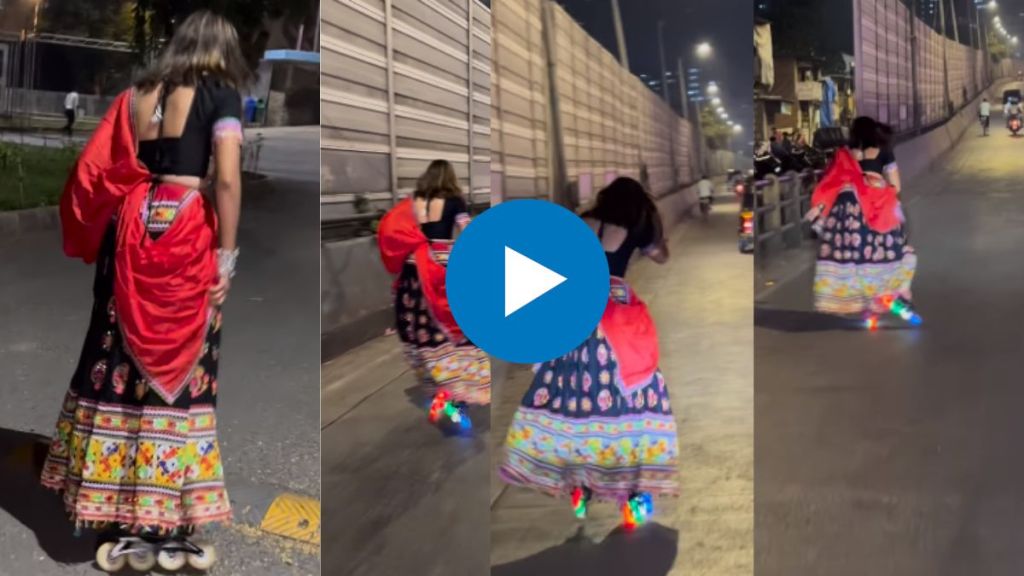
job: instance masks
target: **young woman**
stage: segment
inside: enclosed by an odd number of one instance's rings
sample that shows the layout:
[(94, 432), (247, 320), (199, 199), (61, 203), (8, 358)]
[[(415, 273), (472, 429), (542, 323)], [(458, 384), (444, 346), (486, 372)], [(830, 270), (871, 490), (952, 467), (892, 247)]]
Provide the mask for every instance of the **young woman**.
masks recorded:
[[(899, 175), (888, 143), (889, 130), (871, 119), (863, 117), (856, 119), (851, 129), (851, 148), (840, 148), (812, 196), (812, 207), (807, 216), (819, 231), (820, 243), (814, 285), (816, 309), (823, 312), (844, 315), (866, 315), (871, 327), (877, 321), (873, 316), (891, 310), (911, 310), (911, 285), (916, 268), (916, 255), (907, 240), (904, 217), (899, 200)], [(904, 318), (910, 319), (914, 316), (909, 312)]]
[(469, 224), (468, 206), (462, 196), (454, 168), (446, 160), (435, 160), (419, 179), (413, 196), (400, 202), (380, 221), (378, 241), (385, 267), (393, 274), (398, 274), (395, 290), (396, 327), (407, 360), (433, 400), (430, 412), (431, 421), (443, 426), (454, 424), (465, 428), (469, 422), (464, 410), (470, 405), (488, 405), (490, 401), (490, 365), (488, 356), (465, 338), (455, 321), (447, 300), (445, 285), (446, 266), (455, 235)]
[(651, 496), (677, 494), (677, 434), (666, 385), (658, 366), (658, 346), (656, 330), (646, 307), (624, 279), (630, 258), (637, 250), (661, 265), (669, 256), (657, 208), (640, 183), (628, 178), (619, 178), (598, 194), (595, 207), (582, 215), (598, 236), (605, 250), (612, 278), (608, 306), (599, 325), (585, 342), (565, 356), (534, 366), (534, 379), (516, 412), (506, 440), (506, 452), (498, 473), (505, 482), (536, 489), (554, 496), (571, 496), (578, 516), (584, 517), (590, 498), (620, 502), (627, 527), (642, 521), (651, 513)]
[(203, 10), (184, 20), (159, 59), (114, 104), (82, 153), (68, 181), (60, 204), (66, 254), (96, 263), (93, 310), (83, 349), (61, 412), (42, 475), (43, 485), (61, 492), (75, 526), (105, 530), (96, 556), (100, 567), (111, 572), (127, 564), (146, 572), (155, 562), (172, 571), (187, 563), (202, 569), (214, 563), (213, 547), (188, 541), (195, 527), (231, 519), (216, 431), (216, 404), (222, 319), (220, 309), (228, 294), (238, 252), (236, 241), (240, 209), (241, 101), (238, 91), (249, 79), (234, 27), (222, 18)]
[(869, 117), (858, 117), (852, 124), (850, 130), (850, 148), (866, 176), (871, 179), (881, 179), (893, 187), (898, 194), (901, 189), (901, 182), (892, 143), (892, 129), (887, 125), (877, 122)]

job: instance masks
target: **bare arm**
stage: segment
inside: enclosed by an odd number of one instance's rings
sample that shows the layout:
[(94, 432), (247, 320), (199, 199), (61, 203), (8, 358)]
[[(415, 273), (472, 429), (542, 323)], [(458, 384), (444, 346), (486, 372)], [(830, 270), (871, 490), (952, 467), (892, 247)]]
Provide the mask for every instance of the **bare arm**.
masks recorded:
[(219, 226), (218, 277), (211, 291), (211, 303), (216, 306), (222, 305), (227, 296), (237, 257), (237, 235), (241, 205), (241, 148), (242, 136), (241, 127), (237, 120), (229, 120), (223, 123), (219, 122), (215, 132), (214, 159), (215, 163), (214, 189)]
[(886, 171), (886, 177), (890, 185), (892, 185), (896, 190), (898, 194), (901, 190), (901, 181), (899, 171), (897, 166), (893, 165), (890, 169)]
[(214, 188), (216, 200), (216, 206), (219, 222), (219, 245), (222, 250), (231, 251), (237, 249), (237, 234), (241, 203), (241, 150), (240, 141), (222, 137), (215, 146), (215, 157), (216, 173), (214, 181)]

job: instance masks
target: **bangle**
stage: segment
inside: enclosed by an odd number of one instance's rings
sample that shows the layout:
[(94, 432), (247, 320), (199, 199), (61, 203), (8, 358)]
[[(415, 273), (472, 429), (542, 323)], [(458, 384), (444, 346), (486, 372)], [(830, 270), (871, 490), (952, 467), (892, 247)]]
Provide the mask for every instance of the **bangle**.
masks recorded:
[(236, 248), (230, 251), (222, 249), (217, 249), (218, 267), (219, 274), (223, 278), (234, 278), (236, 265), (239, 252), (239, 248)]

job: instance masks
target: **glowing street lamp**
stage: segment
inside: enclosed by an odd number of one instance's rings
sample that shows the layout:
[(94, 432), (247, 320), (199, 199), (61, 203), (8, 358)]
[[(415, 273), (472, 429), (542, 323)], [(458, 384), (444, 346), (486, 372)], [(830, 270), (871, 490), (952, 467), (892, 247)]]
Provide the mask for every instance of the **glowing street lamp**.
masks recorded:
[(712, 105), (717, 107), (721, 106), (721, 99), (717, 97), (716, 97), (712, 99), (711, 103)]
[(711, 44), (707, 42), (702, 42), (696, 46), (695, 51), (698, 58), (703, 59), (707, 59), (712, 55), (713, 51)]
[(707, 93), (712, 96), (719, 94), (719, 89), (716, 83), (712, 82), (711, 81), (708, 85), (707, 89)]
[(742, 132), (742, 126), (738, 124), (734, 124), (732, 127), (732, 131), (737, 134)]

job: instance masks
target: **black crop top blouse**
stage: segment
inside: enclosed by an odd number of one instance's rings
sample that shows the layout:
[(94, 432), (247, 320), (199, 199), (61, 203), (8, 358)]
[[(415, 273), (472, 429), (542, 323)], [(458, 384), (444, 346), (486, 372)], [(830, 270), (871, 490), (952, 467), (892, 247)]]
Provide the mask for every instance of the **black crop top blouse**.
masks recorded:
[(236, 90), (217, 81), (209, 80), (200, 83), (196, 88), (195, 94), (181, 137), (167, 137), (139, 142), (138, 159), (154, 174), (206, 177), (208, 171), (215, 138), (226, 132), (241, 134), (242, 105), (240, 95)]

